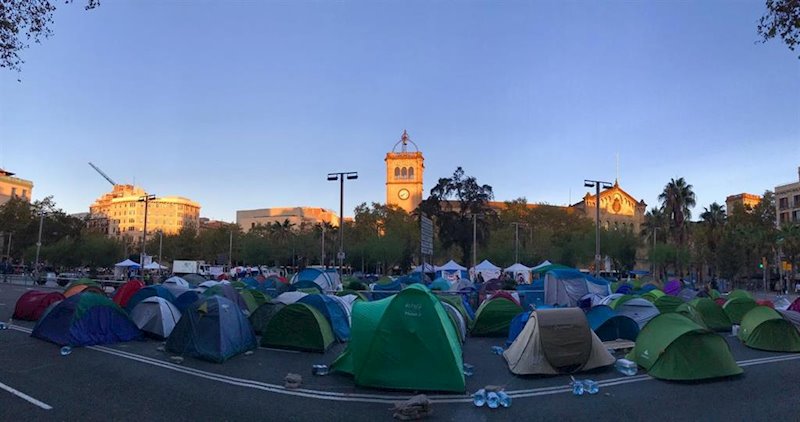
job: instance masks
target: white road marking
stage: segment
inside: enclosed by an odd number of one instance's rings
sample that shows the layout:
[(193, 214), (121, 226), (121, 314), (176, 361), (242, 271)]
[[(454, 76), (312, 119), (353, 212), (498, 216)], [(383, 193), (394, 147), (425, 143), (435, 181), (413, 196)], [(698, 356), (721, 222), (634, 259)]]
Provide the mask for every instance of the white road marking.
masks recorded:
[[(233, 385), (287, 395), (325, 400), (367, 403), (381, 403), (390, 404), (409, 399), (409, 395), (349, 393), (307, 389), (287, 389), (282, 385), (266, 383), (258, 381), (233, 377), (179, 365), (149, 357), (104, 346), (87, 346), (88, 349), (128, 359), (197, 377)], [(553, 386), (519, 390), (507, 390), (506, 393), (513, 398), (526, 398), (570, 392), (572, 388), (567, 385)], [(741, 366), (751, 366), (800, 359), (800, 354), (790, 354), (744, 360), (736, 362)], [(646, 374), (629, 377), (625, 376), (598, 381), (599, 387), (608, 387), (655, 379)], [(434, 395), (428, 396), (432, 403), (464, 403), (473, 401), (470, 394), (465, 395)], [(33, 330), (12, 324), (9, 328), (29, 334)]]
[(35, 405), (42, 409), (47, 410), (51, 410), (52, 408), (51, 406), (32, 397), (1, 382), (0, 383), (0, 389), (4, 390), (21, 398)]

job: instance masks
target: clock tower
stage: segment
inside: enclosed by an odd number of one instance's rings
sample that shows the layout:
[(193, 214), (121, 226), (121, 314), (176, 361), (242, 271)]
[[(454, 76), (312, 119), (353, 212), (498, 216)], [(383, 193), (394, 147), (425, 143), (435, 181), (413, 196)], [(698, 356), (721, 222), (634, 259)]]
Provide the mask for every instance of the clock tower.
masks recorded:
[[(410, 213), (422, 202), (423, 190), (424, 157), (414, 142), (410, 140), (405, 129), (400, 140), (395, 144), (392, 151), (386, 154), (385, 160), (386, 164), (386, 183), (387, 205), (395, 205)], [(413, 146), (414, 152), (408, 150), (409, 143)]]

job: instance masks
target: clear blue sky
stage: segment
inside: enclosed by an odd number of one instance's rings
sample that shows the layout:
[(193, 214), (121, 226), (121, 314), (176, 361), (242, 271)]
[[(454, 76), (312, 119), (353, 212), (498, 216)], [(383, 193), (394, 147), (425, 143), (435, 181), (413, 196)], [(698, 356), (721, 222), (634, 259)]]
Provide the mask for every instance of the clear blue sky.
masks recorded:
[(91, 160), (119, 182), (135, 182), (156, 195), (182, 195), (202, 203), (202, 216), (233, 221), (237, 209), (300, 205), (338, 209), (338, 185), (324, 179), (329, 171), (359, 171), (361, 178), (346, 185), (346, 215), (360, 202), (385, 202), (383, 157), (406, 128), (426, 156), (425, 191), (459, 166), (493, 188), (499, 201), (525, 196), (530, 202), (565, 204), (584, 195), (583, 178), (615, 179), (615, 155), (619, 153), (621, 187), (651, 205), (669, 178), (683, 176), (694, 186), (698, 201), (695, 217), (710, 203), (740, 192), (758, 193), (795, 180), (800, 159), (800, 60), (779, 41), (757, 44), (756, 23), (764, 8), (762, 1), (642, 2), (479, 2), (475, 1), (363, 2), (254, 2), (105, 1), (99, 9), (86, 12), (78, 3), (58, 6), (52, 38), (25, 51), (23, 74), (0, 70), (0, 166), (34, 181), (34, 199), (50, 195), (68, 212), (82, 212), (111, 187), (86, 164)]

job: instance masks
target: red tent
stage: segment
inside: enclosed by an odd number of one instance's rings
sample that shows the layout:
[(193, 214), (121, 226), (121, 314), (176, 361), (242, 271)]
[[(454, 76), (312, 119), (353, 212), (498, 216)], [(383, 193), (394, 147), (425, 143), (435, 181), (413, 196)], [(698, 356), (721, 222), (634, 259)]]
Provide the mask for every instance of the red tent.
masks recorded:
[(508, 300), (514, 303), (519, 306), (520, 306), (520, 304), (518, 300), (510, 293), (506, 291), (498, 291), (496, 292), (490, 296), (489, 300), (496, 298), (503, 298)]
[(787, 310), (800, 312), (800, 297), (799, 297), (793, 301)]
[(121, 307), (125, 307), (132, 296), (141, 289), (145, 287), (145, 284), (141, 281), (136, 279), (132, 279), (121, 286), (116, 291), (113, 297), (114, 302)]
[(21, 320), (38, 321), (46, 309), (53, 303), (61, 301), (65, 299), (64, 295), (59, 292), (33, 291), (33, 290), (25, 293), (20, 297), (16, 303), (13, 318)]
[(766, 306), (771, 308), (774, 309), (774, 304), (771, 300), (765, 299), (761, 300), (758, 300), (756, 301), (757, 305), (762, 306)]
[(718, 305), (722, 307), (728, 301), (725, 299), (720, 297), (713, 300), (718, 304)]

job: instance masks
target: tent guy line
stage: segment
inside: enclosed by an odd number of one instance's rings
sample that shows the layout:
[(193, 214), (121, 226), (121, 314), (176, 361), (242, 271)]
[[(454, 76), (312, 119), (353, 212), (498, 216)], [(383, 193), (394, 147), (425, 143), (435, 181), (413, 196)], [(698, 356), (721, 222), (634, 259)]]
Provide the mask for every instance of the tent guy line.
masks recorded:
[[(88, 346), (87, 348), (104, 353), (210, 380), (243, 387), (256, 389), (281, 394), (326, 400), (367, 403), (380, 403), (389, 404), (408, 399), (409, 396), (366, 394), (354, 393), (343, 393), (304, 389), (288, 390), (280, 385), (233, 377), (181, 366), (152, 358), (102, 346)], [(571, 387), (560, 386), (540, 387), (532, 389), (506, 391), (513, 398), (524, 398), (571, 392)], [(736, 362), (741, 366), (750, 366), (762, 364), (775, 363), (800, 359), (800, 355), (780, 355), (769, 357), (752, 359)], [(620, 377), (598, 382), (601, 387), (608, 387), (636, 382), (646, 381), (654, 379), (648, 375), (640, 375), (632, 377)], [(471, 396), (461, 397), (435, 395), (429, 397), (433, 403), (467, 403), (472, 401)], [(30, 334), (30, 329), (12, 324), (11, 329)]]
[(51, 410), (52, 406), (49, 405), (32, 397), (1, 382), (0, 383), (0, 389), (4, 390), (19, 397), (40, 408), (46, 410)]

